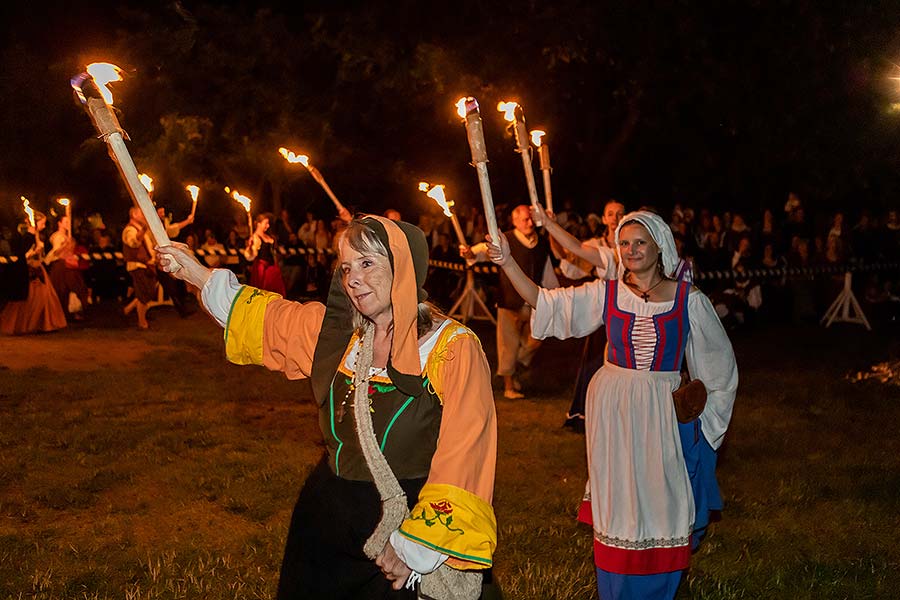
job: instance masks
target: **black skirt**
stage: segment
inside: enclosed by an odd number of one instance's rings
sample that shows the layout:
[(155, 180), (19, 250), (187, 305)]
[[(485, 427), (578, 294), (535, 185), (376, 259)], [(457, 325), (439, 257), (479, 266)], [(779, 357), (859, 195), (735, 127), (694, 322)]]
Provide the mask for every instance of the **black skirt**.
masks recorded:
[[(335, 476), (324, 458), (309, 476), (301, 491), (292, 515), (280, 575), (277, 598), (281, 600), (316, 599), (369, 599), (414, 600), (417, 594), (412, 590), (394, 591), (380, 569), (363, 553), (363, 545), (375, 528), (381, 516), (381, 500), (373, 482), (347, 480)], [(423, 478), (412, 480), (400, 480), (410, 508), (414, 505), (425, 482)]]

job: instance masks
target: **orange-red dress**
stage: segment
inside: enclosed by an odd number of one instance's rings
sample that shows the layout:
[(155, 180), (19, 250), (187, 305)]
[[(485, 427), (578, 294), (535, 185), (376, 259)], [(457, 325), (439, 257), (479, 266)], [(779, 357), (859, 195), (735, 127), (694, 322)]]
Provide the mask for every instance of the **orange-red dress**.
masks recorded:
[(33, 249), (29, 253), (29, 291), (25, 301), (12, 301), (6, 304), (0, 312), (0, 332), (7, 335), (18, 335), (39, 332), (50, 332), (66, 327), (67, 323), (63, 309), (46, 271), (41, 263), (41, 252)]

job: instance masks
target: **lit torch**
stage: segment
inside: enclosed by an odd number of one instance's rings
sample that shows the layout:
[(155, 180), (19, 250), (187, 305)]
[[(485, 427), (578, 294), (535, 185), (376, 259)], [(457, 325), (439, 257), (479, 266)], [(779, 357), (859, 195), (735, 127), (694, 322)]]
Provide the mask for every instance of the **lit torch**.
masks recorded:
[(199, 194), (199, 187), (191, 184), (186, 186), (185, 188), (189, 193), (192, 199), (192, 209), (190, 214), (190, 218), (193, 218), (195, 216)]
[(454, 205), (454, 201), (446, 199), (444, 191), (445, 185), (439, 185), (431, 186), (426, 182), (420, 182), (418, 188), (420, 191), (425, 192), (428, 197), (434, 199), (438, 205), (450, 219), (460, 244), (467, 246), (464, 235), (457, 217), (450, 209)]
[(309, 157), (305, 155), (298, 155), (284, 147), (280, 147), (278, 151), (289, 163), (294, 164), (299, 163), (306, 167), (309, 172), (312, 176), (319, 184), (333, 202), (338, 212), (343, 217), (350, 214), (341, 203), (331, 189), (318, 169), (309, 163)]
[(30, 201), (23, 196), (19, 196), (23, 204), (23, 209), (28, 219), (29, 223), (32, 228), (36, 228), (35, 214), (34, 210), (30, 206)]
[(552, 168), (550, 162), (550, 156), (549, 145), (543, 142), (542, 138), (546, 135), (544, 131), (538, 130), (531, 130), (531, 142), (537, 147), (540, 161), (540, 169), (543, 175), (544, 191), (545, 203), (548, 210), (552, 212), (553, 208), (551, 184), (551, 176)]
[[(88, 65), (85, 72), (73, 77), (70, 83), (74, 90), (76, 97), (88, 113), (100, 137), (107, 145), (110, 156), (118, 168), (134, 201), (144, 215), (150, 230), (158, 245), (165, 246), (171, 244), (164, 226), (158, 215), (147, 190), (141, 183), (133, 161), (125, 144), (125, 140), (128, 136), (119, 124), (112, 107), (113, 99), (112, 94), (106, 86), (109, 83), (122, 80), (121, 71), (117, 66), (107, 63), (93, 63)], [(181, 266), (172, 262), (172, 272), (177, 271)]]
[(464, 120), (473, 163), (476, 169), (484, 207), (486, 224), (493, 244), (499, 247), (499, 233), (495, 213), (487, 166), (488, 161), (483, 131), (483, 126), (478, 103), (474, 97), (463, 97), (456, 102), (457, 114)]
[(253, 235), (253, 228), (251, 212), (251, 204), (252, 202), (250, 198), (240, 193), (236, 190), (232, 190), (228, 187), (224, 187), (225, 191), (231, 195), (246, 211), (249, 230), (249, 235), (248, 237)]
[(65, 207), (66, 215), (69, 224), (67, 232), (67, 239), (72, 239), (72, 227), (73, 227), (71, 215), (71, 204), (70, 199), (66, 198), (58, 198), (57, 201), (61, 206)]
[(530, 200), (537, 217), (534, 225), (541, 226), (542, 222), (541, 216), (543, 211), (539, 204), (532, 166), (531, 155), (531, 149), (528, 143), (528, 137), (523, 110), (521, 106), (515, 102), (509, 102), (501, 101), (497, 106), (498, 111), (504, 113), (504, 119), (511, 123), (517, 147), (516, 151), (521, 155)]

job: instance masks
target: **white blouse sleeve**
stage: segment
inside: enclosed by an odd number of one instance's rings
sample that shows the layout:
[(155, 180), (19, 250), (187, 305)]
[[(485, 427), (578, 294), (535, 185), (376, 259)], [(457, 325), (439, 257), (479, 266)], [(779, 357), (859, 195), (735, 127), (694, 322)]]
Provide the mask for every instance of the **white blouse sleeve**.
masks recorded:
[(702, 381), (708, 391), (707, 403), (700, 417), (704, 434), (713, 449), (719, 449), (731, 418), (738, 382), (738, 371), (732, 346), (723, 326), (707, 296), (699, 291), (693, 291), (689, 297), (688, 308), (690, 327), (685, 356), (691, 377)]
[(567, 278), (573, 280), (581, 279), (590, 275), (574, 263), (565, 258), (560, 261), (560, 272)]
[(595, 271), (598, 278), (608, 280), (617, 279), (617, 268), (616, 255), (615, 251), (606, 247), (598, 247), (597, 249), (601, 257), (602, 265), (598, 264)]
[(607, 281), (595, 280), (576, 287), (539, 290), (537, 305), (532, 312), (531, 324), (532, 336), (538, 339), (553, 337), (560, 339), (585, 336), (596, 330), (602, 325)]
[(390, 542), (399, 558), (412, 570), (416, 572), (424, 575), (432, 572), (447, 560), (448, 555), (416, 543), (399, 534), (397, 530), (390, 535)]
[(238, 281), (234, 273), (227, 269), (214, 269), (211, 275), (202, 289), (201, 294), (202, 303), (206, 310), (220, 326), (225, 327), (230, 313), (233, 301), (243, 286)]

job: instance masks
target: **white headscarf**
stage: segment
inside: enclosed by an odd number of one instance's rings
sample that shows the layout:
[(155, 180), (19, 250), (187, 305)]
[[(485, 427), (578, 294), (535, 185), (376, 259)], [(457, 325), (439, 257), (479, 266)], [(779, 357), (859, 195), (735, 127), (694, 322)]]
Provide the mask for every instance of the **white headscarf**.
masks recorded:
[(619, 236), (621, 228), (630, 222), (636, 221), (641, 224), (647, 229), (655, 243), (660, 247), (662, 255), (662, 263), (664, 272), (667, 277), (674, 278), (676, 270), (680, 260), (677, 254), (674, 238), (671, 229), (663, 219), (654, 213), (646, 211), (637, 211), (626, 214), (620, 221), (615, 232), (616, 251), (618, 256), (618, 278), (622, 279), (625, 269), (619, 244)]

